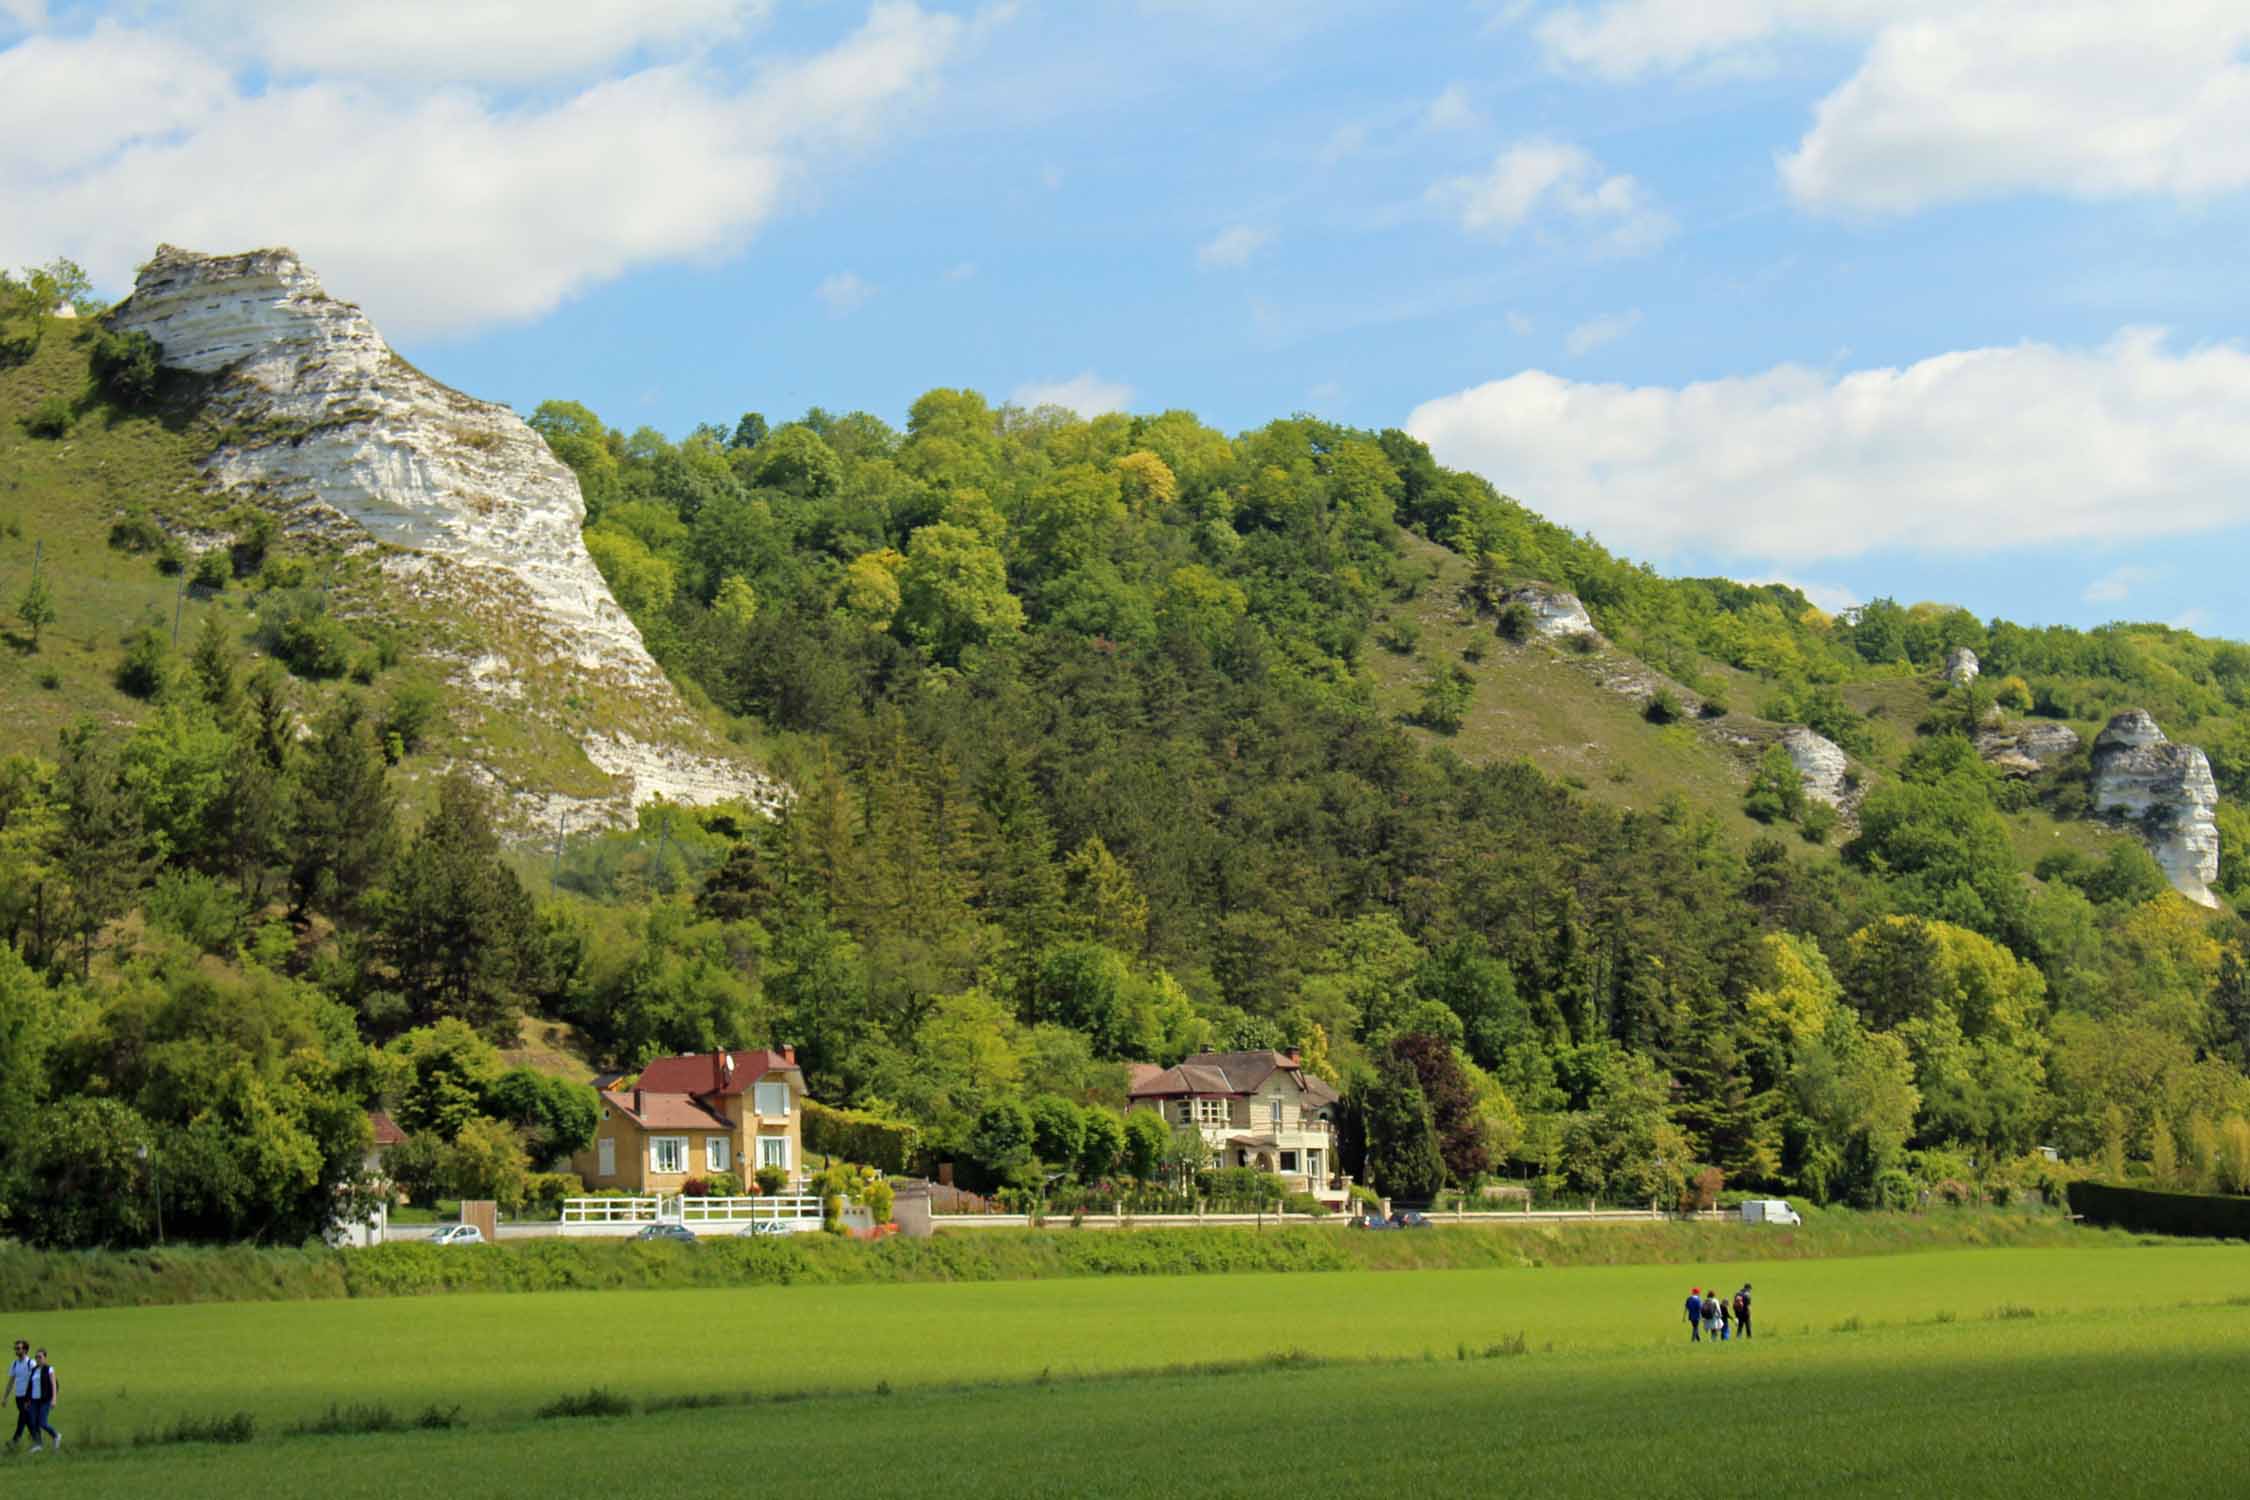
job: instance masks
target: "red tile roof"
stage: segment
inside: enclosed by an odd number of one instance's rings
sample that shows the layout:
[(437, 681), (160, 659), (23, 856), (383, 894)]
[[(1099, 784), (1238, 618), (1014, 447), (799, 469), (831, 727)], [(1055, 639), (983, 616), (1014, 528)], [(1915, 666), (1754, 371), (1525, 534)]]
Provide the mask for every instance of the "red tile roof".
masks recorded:
[(646, 1129), (731, 1129), (731, 1122), (690, 1095), (672, 1092), (654, 1092), (644, 1089), (632, 1091), (606, 1091), (601, 1094), (603, 1101), (627, 1119)]
[[(683, 1055), (654, 1059), (642, 1069), (638, 1082), (643, 1092), (706, 1095), (724, 1097), (745, 1094), (759, 1079), (772, 1072), (794, 1073), (799, 1071), (791, 1048), (782, 1050), (752, 1049)], [(733, 1066), (730, 1074), (725, 1063), (730, 1058)]]
[(1134, 1065), (1129, 1076), (1128, 1098), (1156, 1098), (1217, 1095), (1243, 1097), (1255, 1093), (1275, 1071), (1286, 1073), (1314, 1106), (1334, 1102), (1339, 1096), (1327, 1082), (1305, 1072), (1294, 1056), (1270, 1050), (1196, 1054), (1170, 1069), (1156, 1069), (1148, 1065)]
[(384, 1148), (404, 1143), (409, 1138), (383, 1110), (371, 1109), (366, 1112), (373, 1129), (373, 1145), (377, 1148)]

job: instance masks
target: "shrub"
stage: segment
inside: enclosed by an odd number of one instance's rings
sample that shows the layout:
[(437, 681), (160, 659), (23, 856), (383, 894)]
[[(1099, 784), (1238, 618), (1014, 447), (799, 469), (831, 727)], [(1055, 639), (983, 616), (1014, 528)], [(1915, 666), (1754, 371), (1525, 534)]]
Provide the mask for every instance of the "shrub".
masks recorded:
[(234, 576), (231, 558), (227, 552), (214, 549), (198, 555), (192, 574), (192, 582), (198, 587), (214, 591), (223, 590)]
[(1410, 655), (1417, 649), (1419, 642), (1419, 623), (1412, 618), (1402, 616), (1387, 623), (1377, 634), (1378, 642), (1395, 654)]
[(231, 1414), (205, 1417), (180, 1416), (167, 1428), (143, 1431), (134, 1438), (136, 1447), (163, 1444), (202, 1443), (238, 1444), (250, 1442), (254, 1438), (256, 1425), (254, 1415), (247, 1411), (238, 1411)]
[(2088, 1221), (2143, 1232), (2222, 1238), (2250, 1239), (2250, 1198), (2223, 1195), (2175, 1193), (2073, 1180), (2065, 1189), (2071, 1210)]
[(377, 725), (379, 734), (388, 739), (394, 738), (402, 755), (416, 751), (424, 744), (434, 726), (442, 720), (442, 695), (434, 683), (417, 678), (400, 683), (394, 689)]
[(181, 937), (208, 954), (225, 955), (231, 951), (247, 912), (247, 904), (233, 885), (197, 871), (173, 868), (160, 874), (146, 898), (146, 912), (152, 923)]
[(777, 1166), (760, 1166), (754, 1174), (758, 1189), (761, 1194), (768, 1196), (778, 1195), (787, 1184), (788, 1176), (785, 1170)]
[(1822, 801), (1808, 799), (1799, 818), (1800, 837), (1807, 843), (1823, 844), (1838, 822), (1839, 815), (1834, 807)]
[(305, 591), (294, 591), (277, 597), (265, 607), (261, 634), (269, 650), (298, 676), (314, 679), (330, 679), (342, 676), (352, 665), (354, 641), (349, 631), (328, 612), (321, 596)]
[(138, 554), (156, 551), (166, 541), (166, 532), (140, 507), (134, 506), (113, 523), (108, 534), (108, 545), (115, 550)]
[(1518, 601), (1505, 604), (1497, 611), (1495, 623), (1496, 633), (1503, 639), (1520, 644), (1530, 639), (1536, 630), (1537, 616), (1528, 604)]
[(889, 1174), (903, 1175), (913, 1170), (921, 1150), (921, 1135), (918, 1126), (866, 1112), (829, 1106), (806, 1100), (803, 1107), (802, 1129), (804, 1150), (869, 1165)]
[(165, 634), (155, 626), (142, 626), (127, 638), (125, 656), (115, 674), (115, 682), (120, 690), (140, 699), (154, 699), (163, 689), (168, 681), (170, 648)]
[(565, 1394), (539, 1408), (535, 1415), (541, 1419), (560, 1418), (614, 1417), (630, 1416), (634, 1409), (631, 1399), (602, 1387), (594, 1387), (581, 1394)]
[(90, 366), (98, 386), (107, 397), (119, 405), (133, 407), (145, 404), (155, 397), (160, 377), (161, 347), (145, 333), (137, 331), (121, 332), (102, 327), (95, 335), (90, 350)]
[(74, 420), (74, 413), (70, 403), (58, 396), (50, 396), (38, 402), (20, 420), (25, 431), (32, 437), (52, 440), (61, 438), (67, 434)]
[(1592, 632), (1578, 632), (1564, 637), (1564, 645), (1576, 655), (1593, 655), (1599, 648), (1598, 638)]
[(1659, 690), (1644, 704), (1643, 715), (1648, 722), (1658, 725), (1668, 725), (1680, 719), (1683, 711), (1676, 695), (1668, 688)]
[(1724, 697), (1715, 694), (1705, 696), (1700, 707), (1700, 716), (1706, 720), (1723, 718), (1731, 711), (1729, 703)]

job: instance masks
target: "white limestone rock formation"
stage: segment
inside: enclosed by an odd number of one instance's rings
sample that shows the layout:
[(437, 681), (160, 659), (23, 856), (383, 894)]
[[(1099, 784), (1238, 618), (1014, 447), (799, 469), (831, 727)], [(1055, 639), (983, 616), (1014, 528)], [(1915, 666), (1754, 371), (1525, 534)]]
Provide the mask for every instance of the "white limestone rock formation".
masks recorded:
[(1980, 676), (1981, 666), (1977, 654), (1968, 647), (1957, 647), (1949, 654), (1945, 669), (1946, 680), (1953, 685), (1963, 685), (1972, 683)]
[(1852, 789), (1847, 778), (1848, 764), (1845, 752), (1833, 742), (1807, 727), (1793, 726), (1785, 731), (1780, 741), (1799, 773), (1804, 793), (1809, 797), (1840, 809), (1844, 807)]
[(1978, 735), (1977, 746), (1984, 759), (2005, 774), (2022, 777), (2034, 776), (2074, 758), (2083, 746), (2078, 733), (2068, 725), (2049, 721), (2036, 721)]
[(1509, 590), (1500, 599), (1501, 606), (1519, 603), (1529, 607), (1535, 619), (1534, 630), (1542, 637), (1552, 639), (1593, 633), (1595, 627), (1582, 602), (1572, 593), (1540, 584), (1527, 584)]
[(2114, 716), (2096, 738), (2092, 754), (2091, 802), (2099, 813), (2136, 822), (2146, 845), (2176, 890), (2202, 905), (2216, 907), (2220, 904), (2209, 888), (2219, 872), (2219, 840), (2214, 813), (2219, 795), (2204, 751), (2170, 742), (2148, 712), (2134, 708)]
[[(214, 378), (211, 405), (230, 436), (204, 463), (212, 488), (272, 510), (288, 533), (376, 553), (396, 598), (419, 603), (438, 627), (456, 627), (454, 680), (489, 712), (564, 720), (563, 702), (600, 702), (610, 722), (573, 732), (607, 795), (574, 799), (597, 821), (616, 821), (652, 798), (705, 802), (740, 797), (771, 807), (781, 791), (755, 770), (732, 763), (678, 696), (594, 565), (580, 537), (585, 508), (575, 476), (512, 410), (447, 389), (397, 356), (356, 306), (330, 297), (292, 252), (279, 248), (213, 257), (162, 245), (141, 272), (134, 293), (107, 316), (114, 328), (144, 332), (161, 346), (163, 364)], [(553, 800), (503, 764), (487, 767), (502, 784), (551, 812)]]

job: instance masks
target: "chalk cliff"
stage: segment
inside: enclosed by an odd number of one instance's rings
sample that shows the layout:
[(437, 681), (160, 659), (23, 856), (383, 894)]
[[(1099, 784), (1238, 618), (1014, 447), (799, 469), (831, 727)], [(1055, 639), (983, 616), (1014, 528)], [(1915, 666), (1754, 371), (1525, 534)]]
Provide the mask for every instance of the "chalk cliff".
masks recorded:
[(2219, 840), (2215, 817), (2218, 791), (2204, 751), (2170, 742), (2150, 714), (2135, 708), (2114, 716), (2096, 738), (2092, 754), (2091, 799), (2096, 810), (2112, 817), (2136, 820), (2145, 843), (2177, 891), (2204, 906), (2219, 906), (2209, 887), (2219, 873)]
[(780, 789), (726, 753), (677, 695), (594, 565), (580, 537), (585, 508), (575, 476), (511, 410), (444, 387), (398, 356), (356, 306), (331, 297), (291, 251), (276, 248), (215, 257), (163, 246), (141, 271), (134, 293), (108, 316), (112, 326), (153, 337), (166, 365), (213, 378), (211, 402), (226, 437), (203, 464), (213, 489), (270, 509), (286, 533), (376, 555), (392, 596), (431, 626), (424, 645), (479, 711), (567, 726), (586, 762), (577, 793), (559, 796), (498, 756), (481, 761), (542, 820), (578, 809), (610, 822), (657, 796), (699, 803), (740, 797), (771, 806)]

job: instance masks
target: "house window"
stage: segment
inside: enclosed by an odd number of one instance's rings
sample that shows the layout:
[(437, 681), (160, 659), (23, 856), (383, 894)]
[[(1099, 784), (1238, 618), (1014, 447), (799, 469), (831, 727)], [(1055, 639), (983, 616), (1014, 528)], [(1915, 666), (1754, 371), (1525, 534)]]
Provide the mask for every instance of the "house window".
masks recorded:
[(1295, 1174), (1298, 1170), (1298, 1152), (1291, 1150), (1282, 1150), (1279, 1154), (1279, 1169), (1282, 1173)]
[(790, 1169), (788, 1136), (768, 1135), (758, 1138), (758, 1160), (760, 1168), (775, 1167), (785, 1171)]
[(616, 1176), (615, 1143), (614, 1138), (604, 1136), (597, 1141), (597, 1177), (609, 1178)]
[(788, 1083), (761, 1083), (755, 1086), (755, 1113), (762, 1117), (773, 1118), (785, 1118), (789, 1115), (790, 1091)]
[(708, 1172), (719, 1173), (730, 1170), (731, 1164), (730, 1142), (723, 1136), (708, 1136), (706, 1140), (706, 1164)]
[(687, 1170), (688, 1139), (680, 1136), (650, 1137), (649, 1148), (650, 1171), (658, 1173), (679, 1174)]
[(1269, 1115), (1271, 1128), (1276, 1132), (1281, 1130), (1283, 1123), (1283, 1105), (1281, 1101), (1275, 1100), (1269, 1102)]
[(1316, 1150), (1305, 1152), (1305, 1165), (1304, 1170), (1306, 1175), (1318, 1182), (1321, 1174), (1321, 1153)]
[(1183, 1100), (1178, 1103), (1178, 1122), (1183, 1125), (1194, 1124), (1195, 1116), (1195, 1101)]
[(1223, 1099), (1202, 1099), (1196, 1101), (1197, 1123), (1208, 1126), (1225, 1126), (1228, 1122), (1228, 1102)]

